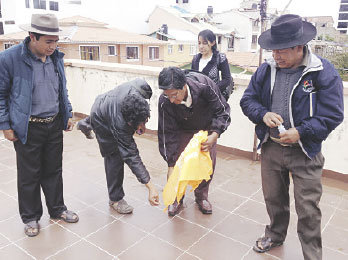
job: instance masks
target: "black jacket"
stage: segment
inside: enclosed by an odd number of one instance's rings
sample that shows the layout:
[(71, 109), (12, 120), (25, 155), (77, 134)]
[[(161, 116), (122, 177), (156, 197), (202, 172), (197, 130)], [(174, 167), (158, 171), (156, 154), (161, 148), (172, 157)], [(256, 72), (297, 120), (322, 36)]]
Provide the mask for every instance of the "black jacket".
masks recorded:
[[(210, 78), (216, 83), (225, 99), (228, 100), (230, 92), (228, 95), (227, 91), (233, 91), (233, 81), (230, 71), (230, 69), (226, 55), (215, 50), (211, 59), (206, 66), (201, 72), (206, 75)], [(199, 53), (193, 57), (191, 68), (193, 70), (199, 71), (199, 64), (202, 54)], [(221, 70), (221, 81), (219, 73)], [(228, 90), (230, 86), (232, 89)]]
[(226, 130), (230, 123), (230, 108), (226, 101), (222, 97), (217, 85), (208, 77), (200, 73), (190, 72), (187, 76), (187, 82), (192, 99), (192, 104), (190, 108), (182, 104), (179, 105), (173, 104), (166, 98), (162, 94), (159, 99), (158, 110), (159, 121), (158, 122), (158, 131), (159, 149), (162, 156), (167, 163), (169, 167), (172, 167), (180, 156), (179, 151), (181, 133), (190, 133), (194, 134), (201, 130), (208, 130), (210, 133), (214, 131), (220, 135)]
[(140, 157), (138, 149), (133, 137), (135, 131), (124, 119), (121, 112), (121, 108), (122, 102), (127, 95), (132, 94), (140, 95), (145, 99), (149, 99), (152, 94), (151, 88), (144, 79), (137, 79), (118, 86), (112, 90), (97, 97), (92, 107), (90, 116), (92, 128), (96, 134), (102, 156), (104, 157), (113, 153), (117, 149), (118, 149), (123, 160), (130, 168), (140, 182), (144, 184), (148, 183), (150, 177)]

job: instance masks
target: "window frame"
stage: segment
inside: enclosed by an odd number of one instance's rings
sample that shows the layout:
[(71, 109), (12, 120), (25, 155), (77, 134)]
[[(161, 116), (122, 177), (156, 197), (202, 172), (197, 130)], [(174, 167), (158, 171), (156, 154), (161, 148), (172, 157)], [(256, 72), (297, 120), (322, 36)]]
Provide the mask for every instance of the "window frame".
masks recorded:
[[(130, 62), (134, 61), (138, 61), (140, 60), (140, 56), (139, 49), (140, 49), (138, 45), (127, 45), (126, 48), (126, 60)], [(128, 48), (137, 48), (137, 56), (139, 56), (135, 59), (131, 58), (133, 59), (129, 59), (128, 56)]]
[[(3, 43), (4, 47), (4, 51), (5, 50), (15, 45), (16, 45), (16, 43), (6, 42)], [(8, 46), (6, 49), (6, 45), (9, 45), (11, 46)]]
[(193, 44), (191, 44), (190, 47), (190, 55), (193, 56), (197, 54), (197, 45)]
[[(108, 45), (108, 56), (117, 56), (117, 46), (115, 45)], [(109, 47), (114, 47), (114, 54), (110, 54), (110, 51)]]
[(172, 44), (168, 44), (167, 49), (168, 47), (168, 55), (172, 55), (173, 53), (173, 49), (174, 45)]
[(180, 53), (184, 52), (184, 44), (178, 44), (178, 52)]
[[(148, 55), (149, 61), (157, 61), (159, 60), (160, 52), (160, 47), (158, 46), (148, 46)], [(150, 53), (151, 53), (150, 48), (157, 48), (158, 50), (158, 55), (157, 59), (156, 57), (152, 59), (151, 60)]]
[[(79, 48), (80, 60), (93, 61), (101, 61), (100, 49), (100, 45), (79, 45)], [(91, 59), (93, 60), (89, 59), (82, 59), (82, 52), (81, 47), (97, 47), (98, 49), (98, 53), (99, 59), (97, 60)]]

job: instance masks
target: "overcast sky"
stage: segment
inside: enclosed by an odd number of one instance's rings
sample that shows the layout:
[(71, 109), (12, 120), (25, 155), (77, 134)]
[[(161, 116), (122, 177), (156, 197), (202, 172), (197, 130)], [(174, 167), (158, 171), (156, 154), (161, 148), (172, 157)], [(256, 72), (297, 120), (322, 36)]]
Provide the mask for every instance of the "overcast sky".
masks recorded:
[[(129, 31), (146, 30), (145, 24), (144, 22), (157, 5), (168, 6), (175, 4), (175, 0), (83, 0), (84, 5), (86, 8), (81, 11), (81, 15), (88, 16), (108, 23), (113, 26)], [(291, 12), (304, 16), (309, 16), (326, 15), (331, 16), (336, 20), (338, 16), (339, 4), (339, 0), (292, 0), (289, 8)], [(214, 9), (214, 12), (219, 12), (229, 10), (233, 8), (238, 8), (241, 0), (191, 0), (191, 6), (194, 12), (205, 12), (208, 5), (212, 5)], [(283, 10), (290, 0), (269, 0), (269, 7)]]

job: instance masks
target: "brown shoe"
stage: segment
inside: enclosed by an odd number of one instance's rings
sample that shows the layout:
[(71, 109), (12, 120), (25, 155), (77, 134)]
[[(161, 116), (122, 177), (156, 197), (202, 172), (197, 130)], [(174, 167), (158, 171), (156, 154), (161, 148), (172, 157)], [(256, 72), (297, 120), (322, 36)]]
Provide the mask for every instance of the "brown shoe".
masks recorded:
[(206, 199), (200, 200), (196, 198), (196, 200), (195, 200), (198, 205), (200, 211), (204, 214), (212, 214), (212, 207), (211, 203), (207, 200)]
[(179, 213), (183, 205), (183, 204), (182, 200), (179, 204), (176, 199), (175, 202), (172, 204), (168, 206), (168, 215), (170, 216), (174, 216)]

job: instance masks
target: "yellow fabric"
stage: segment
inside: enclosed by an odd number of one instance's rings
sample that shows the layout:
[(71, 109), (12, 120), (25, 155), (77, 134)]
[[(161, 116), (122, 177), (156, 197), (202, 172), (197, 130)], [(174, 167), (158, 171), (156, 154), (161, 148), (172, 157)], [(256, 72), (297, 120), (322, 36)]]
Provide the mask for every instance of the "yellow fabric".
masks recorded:
[(207, 140), (208, 132), (206, 131), (200, 131), (194, 135), (180, 156), (175, 165), (172, 173), (167, 183), (164, 188), (163, 193), (163, 200), (166, 207), (165, 210), (166, 210), (168, 206), (174, 203), (175, 199), (179, 202), (185, 193), (187, 185), (190, 185), (192, 188), (191, 192), (196, 189), (203, 180), (208, 181), (213, 171), (212, 165), (212, 161), (210, 157), (210, 153), (201, 151), (201, 144)]

